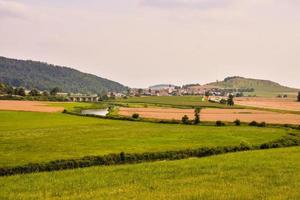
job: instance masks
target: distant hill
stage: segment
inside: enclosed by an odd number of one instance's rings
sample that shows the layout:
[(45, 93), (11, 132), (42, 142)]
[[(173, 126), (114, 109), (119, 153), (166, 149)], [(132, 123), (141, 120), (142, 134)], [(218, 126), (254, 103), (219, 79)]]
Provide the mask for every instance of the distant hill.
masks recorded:
[(107, 91), (114, 91), (118, 92), (126, 89), (126, 87), (119, 83), (103, 78), (96, 76), (91, 74), (83, 73), (77, 70), (71, 68), (58, 66), (36, 61), (26, 60), (19, 60), (0, 57), (0, 82), (7, 84), (11, 86), (20, 87), (24, 87), (28, 89), (35, 88), (41, 90), (50, 90), (55, 87), (59, 87), (61, 89), (65, 92), (82, 93), (95, 93), (100, 94)]
[(288, 92), (295, 92), (299, 90), (297, 89), (288, 87), (280, 85), (281, 84), (271, 81), (267, 80), (263, 80), (247, 78), (236, 76), (232, 77), (228, 77), (223, 80), (224, 81), (210, 83), (206, 85), (215, 86), (217, 86), (223, 88), (239, 88), (241, 89), (252, 88), (257, 92), (269, 92), (273, 93)]
[(157, 90), (162, 89), (166, 89), (170, 87), (177, 87), (175, 85), (169, 84), (159, 84), (151, 86), (148, 88), (155, 90), (156, 89)]

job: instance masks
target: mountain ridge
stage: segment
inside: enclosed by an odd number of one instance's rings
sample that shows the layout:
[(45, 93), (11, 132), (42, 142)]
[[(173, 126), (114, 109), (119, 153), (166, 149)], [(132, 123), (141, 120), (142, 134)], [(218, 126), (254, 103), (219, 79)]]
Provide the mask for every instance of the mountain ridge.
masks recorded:
[(88, 73), (82, 72), (73, 68), (69, 67), (50, 64), (44, 62), (28, 60), (23, 60), (8, 58), (0, 56), (0, 82), (13, 86), (18, 87), (24, 87), (28, 89), (32, 89), (35, 88), (41, 90), (50, 90), (55, 87), (59, 87), (65, 92), (95, 93), (99, 94), (104, 93), (108, 91), (120, 92), (125, 90), (127, 88), (125, 86), (117, 82)]

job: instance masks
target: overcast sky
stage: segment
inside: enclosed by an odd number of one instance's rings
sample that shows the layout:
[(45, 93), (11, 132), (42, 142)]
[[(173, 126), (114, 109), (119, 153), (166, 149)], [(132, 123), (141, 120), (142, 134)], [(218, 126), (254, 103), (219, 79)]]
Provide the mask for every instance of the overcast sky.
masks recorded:
[(159, 83), (172, 83), (180, 85), (187, 83), (204, 83), (222, 79), (227, 76), (236, 75), (273, 80), (289, 86), (300, 88), (300, 0), (42, 0), (0, 0), (0, 55), (13, 58), (37, 60), (59, 65), (63, 65), (111, 79), (131, 87), (144, 87)]

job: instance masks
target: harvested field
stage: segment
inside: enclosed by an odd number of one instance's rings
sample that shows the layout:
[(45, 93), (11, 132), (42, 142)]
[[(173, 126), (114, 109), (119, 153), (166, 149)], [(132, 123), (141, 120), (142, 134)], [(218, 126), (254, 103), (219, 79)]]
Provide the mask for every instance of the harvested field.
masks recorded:
[(276, 98), (268, 98), (250, 97), (245, 97), (241, 98), (237, 98), (236, 97), (235, 102), (237, 105), (248, 106), (263, 108), (274, 109), (282, 110), (295, 111), (300, 111), (300, 102), (297, 102), (296, 99), (292, 99), (286, 98), (288, 99)]
[[(281, 124), (300, 124), (300, 115), (294, 114), (286, 114), (274, 112), (267, 111), (263, 111), (247, 109), (202, 109), (201, 114), (201, 120), (206, 121), (215, 121), (220, 120), (225, 121), (229, 121), (231, 122), (237, 119), (239, 119), (244, 122), (249, 122), (253, 121), (262, 122), (264, 121), (268, 123)], [(165, 108), (120, 108), (119, 115), (130, 116), (134, 113), (138, 113), (142, 117), (146, 118), (165, 119), (174, 119), (181, 120), (182, 116), (187, 115), (190, 119), (194, 118), (194, 109), (187, 109)]]
[(60, 112), (64, 110), (64, 108), (62, 107), (57, 107), (49, 106), (49, 102), (30, 101), (23, 101), (5, 100), (0, 100), (0, 110), (22, 111), (43, 112)]

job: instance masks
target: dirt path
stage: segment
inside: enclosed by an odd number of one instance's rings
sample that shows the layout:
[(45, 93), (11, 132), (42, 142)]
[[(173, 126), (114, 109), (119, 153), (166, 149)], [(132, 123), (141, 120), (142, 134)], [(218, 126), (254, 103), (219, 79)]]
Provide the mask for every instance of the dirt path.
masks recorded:
[(0, 110), (22, 111), (44, 112), (60, 112), (64, 110), (64, 108), (62, 107), (52, 107), (47, 104), (50, 102), (31, 101), (23, 101), (5, 100), (0, 100)]
[[(254, 121), (260, 122), (264, 121), (268, 123), (285, 124), (300, 124), (300, 115), (292, 114), (285, 114), (267, 111), (263, 111), (247, 109), (202, 109), (201, 114), (201, 120), (206, 121), (215, 121), (220, 120), (225, 121), (229, 121), (231, 122), (237, 119), (239, 119), (244, 122), (249, 122)], [(194, 118), (194, 109), (187, 109), (165, 108), (120, 108), (119, 113), (121, 115), (128, 116), (132, 116), (133, 113), (138, 113), (142, 117), (148, 118), (163, 119), (172, 119), (181, 120), (182, 116), (187, 115), (190, 119)]]

